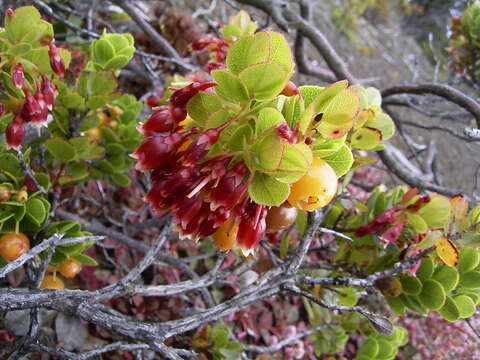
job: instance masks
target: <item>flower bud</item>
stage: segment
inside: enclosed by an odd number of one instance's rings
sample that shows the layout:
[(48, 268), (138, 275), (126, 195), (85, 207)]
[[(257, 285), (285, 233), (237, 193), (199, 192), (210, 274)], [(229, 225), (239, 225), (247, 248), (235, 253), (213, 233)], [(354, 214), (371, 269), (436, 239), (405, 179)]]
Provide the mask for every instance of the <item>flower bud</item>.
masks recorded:
[(56, 45), (51, 42), (49, 44), (48, 42), (49, 49), (48, 53), (50, 58), (50, 64), (53, 71), (55, 73), (60, 76), (64, 76), (65, 69), (65, 65)]
[(19, 63), (14, 68), (12, 74), (12, 81), (15, 87), (19, 89), (21, 89), (23, 87), (24, 83), (24, 70), (23, 65)]
[(25, 130), (23, 122), (21, 117), (18, 114), (13, 120), (7, 127), (5, 133), (7, 145), (7, 149), (12, 148), (16, 150), (19, 150), (24, 139), (25, 135)]

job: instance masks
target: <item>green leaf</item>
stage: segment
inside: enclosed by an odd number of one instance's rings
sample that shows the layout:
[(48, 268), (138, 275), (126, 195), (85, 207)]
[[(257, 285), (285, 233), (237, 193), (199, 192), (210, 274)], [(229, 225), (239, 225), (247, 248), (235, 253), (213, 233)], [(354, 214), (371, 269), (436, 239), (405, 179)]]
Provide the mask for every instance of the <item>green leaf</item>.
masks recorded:
[(28, 43), (19, 43), (19, 44), (12, 46), (8, 49), (7, 54), (11, 56), (21, 56), (31, 50), (31, 45)]
[(443, 228), (448, 220), (451, 213), (451, 206), (450, 201), (447, 197), (437, 194), (430, 194), (431, 200), (416, 213), (423, 218), (427, 224), (429, 228)]
[(230, 334), (230, 330), (229, 328), (226, 324), (219, 322), (212, 327), (208, 333), (209, 342), (213, 344), (216, 348), (222, 348), (228, 345)]
[(270, 50), (270, 38), (267, 32), (260, 32), (254, 35), (244, 37), (235, 42), (229, 49), (227, 54), (226, 61), (227, 68), (235, 74), (238, 74), (247, 67), (251, 65), (267, 61)]
[(418, 233), (424, 233), (428, 230), (428, 226), (422, 217), (416, 214), (412, 213), (406, 213), (407, 215), (407, 223), (412, 226), (414, 230)]
[(369, 118), (364, 125), (371, 128), (378, 129), (381, 133), (382, 142), (389, 139), (394, 135), (395, 131), (395, 125), (393, 121), (389, 115), (381, 112), (374, 115), (376, 116)]
[(349, 147), (345, 144), (343, 144), (338, 151), (333, 154), (321, 158), (330, 165), (333, 169), (338, 177), (340, 177), (344, 175), (350, 170), (352, 166), (354, 161), (352, 153)]
[(125, 187), (130, 185), (131, 184), (131, 180), (126, 174), (116, 173), (111, 176), (114, 183), (119, 186), (121, 187)]
[(57, 246), (56, 250), (60, 252), (68, 257), (73, 257), (77, 255), (83, 251), (83, 246), (80, 242), (75, 244)]
[(294, 65), (292, 52), (288, 43), (285, 37), (281, 33), (272, 31), (267, 31), (270, 37), (271, 47), (269, 57), (269, 61), (273, 62), (280, 65), (287, 70), (287, 74), (288, 80), (292, 74)]
[(33, 221), (36, 225), (40, 226), (43, 224), (46, 219), (48, 214), (45, 208), (44, 204), (40, 199), (36, 198), (30, 198), (26, 203), (26, 214), (29, 219)]
[(270, 174), (279, 181), (284, 182), (289, 184), (297, 181), (302, 177), (303, 177), (312, 163), (313, 157), (310, 147), (303, 143), (292, 144), (286, 143), (280, 164), (277, 171)]
[(131, 58), (131, 56), (121, 55), (117, 55), (109, 61), (104, 65), (105, 70), (106, 69), (111, 69), (116, 70), (120, 69), (124, 67), (130, 62)]
[(254, 163), (256, 167), (259, 171), (276, 171), (279, 167), (285, 150), (286, 142), (275, 133), (277, 132), (274, 132), (262, 137), (251, 149), (252, 156)]
[(215, 92), (221, 97), (227, 100), (232, 100), (239, 103), (245, 102), (249, 100), (249, 95), (247, 89), (240, 79), (235, 75), (229, 71), (225, 69), (218, 69), (211, 72), (212, 79), (219, 84), (215, 88)]
[(412, 276), (406, 275), (400, 277), (400, 281), (402, 286), (403, 292), (408, 295), (419, 295), (422, 290), (422, 282), (417, 278)]
[(457, 305), (455, 301), (449, 296), (447, 296), (445, 302), (445, 303), (442, 308), (437, 312), (448, 321), (451, 322), (457, 322), (460, 317), (460, 313)]
[(200, 92), (191, 98), (187, 105), (187, 111), (190, 117), (199, 125), (203, 126), (211, 114), (222, 108), (222, 104), (221, 101), (217, 95), (205, 92)]
[(358, 297), (354, 288), (349, 287), (345, 288), (339, 289), (338, 296), (339, 302), (338, 300), (339, 305), (352, 307), (356, 305), (358, 301)]
[(350, 142), (352, 147), (363, 150), (369, 150), (373, 149), (381, 143), (382, 139), (382, 135), (380, 131), (376, 129), (367, 127), (362, 127), (354, 132)]
[(74, 162), (69, 164), (66, 170), (67, 175), (63, 176), (59, 178), (59, 183), (62, 184), (67, 183), (73, 181), (77, 181), (86, 178), (89, 174), (89, 168), (87, 163), (83, 162)]
[(306, 92), (314, 96), (310, 103), (307, 106), (307, 101), (305, 101), (306, 110), (302, 114), (299, 121), (300, 123), (300, 131), (304, 134), (308, 130), (312, 121), (317, 115), (321, 113), (323, 108), (325, 104), (332, 100), (335, 96), (343, 90), (347, 88), (348, 84), (348, 81), (344, 80), (335, 83), (326, 88), (321, 89), (316, 87), (300, 87), (299, 89), (302, 94)]
[(474, 269), (479, 265), (480, 261), (480, 257), (479, 250), (476, 248), (465, 247), (460, 250), (458, 268), (461, 273), (465, 273), (470, 271)]
[(385, 297), (386, 300), (392, 311), (396, 314), (400, 316), (402, 316), (405, 312), (405, 306), (401, 299), (398, 297), (392, 298), (394, 297)]
[(373, 338), (367, 338), (358, 350), (357, 355), (364, 356), (370, 359), (375, 359), (377, 355), (379, 352), (379, 345), (377, 341)]
[(72, 256), (72, 257), (77, 260), (82, 264), (90, 266), (97, 266), (98, 264), (96, 260), (84, 254), (79, 254)]
[(92, 74), (89, 83), (92, 94), (108, 94), (114, 91), (117, 87), (117, 83), (115, 75), (114, 75), (113, 71), (104, 70), (106, 71), (98, 71)]
[(391, 357), (395, 352), (395, 350), (391, 344), (385, 340), (381, 339), (377, 339), (378, 344), (378, 348), (379, 350), (376, 356), (377, 359), (387, 359)]
[(433, 261), (429, 258), (425, 258), (422, 262), (421, 266), (417, 269), (416, 275), (419, 279), (423, 281), (424, 280), (430, 279), (434, 272), (434, 265)]
[(475, 304), (471, 298), (469, 296), (465, 295), (458, 295), (453, 298), (458, 308), (459, 312), (460, 318), (468, 318), (475, 314), (476, 310), (476, 308)]
[(315, 157), (322, 158), (331, 155), (335, 153), (344, 145), (346, 139), (346, 135), (342, 137), (334, 140), (330, 139), (325, 139), (322, 137), (317, 137), (311, 146)]
[(459, 275), (457, 270), (453, 267), (444, 265), (441, 265), (436, 268), (432, 278), (440, 283), (443, 287), (446, 293), (448, 293), (456, 288), (458, 284), (459, 280)]
[(278, 64), (270, 62), (266, 62), (249, 66), (240, 72), (239, 76), (240, 80), (244, 83), (249, 93), (251, 98), (259, 101), (272, 99), (282, 91), (289, 78), (288, 73)]
[(430, 280), (421, 281), (423, 286), (421, 292), (418, 296), (418, 298), (422, 304), (424, 306), (429, 309), (433, 310), (437, 310), (441, 309), (445, 302), (446, 296), (444, 288), (442, 286), (438, 281), (430, 279)]
[(419, 300), (417, 296), (412, 296), (404, 294), (402, 294), (399, 298), (403, 303), (403, 304), (411, 310), (420, 314), (427, 314), (428, 311), (424, 307)]
[(26, 6), (15, 9), (13, 15), (5, 15), (5, 30), (9, 40), (13, 43), (15, 43), (19, 41), (32, 30), (32, 26), (36, 24), (41, 20), (41, 16), (37, 9), (32, 6)]
[(92, 45), (93, 51), (93, 56), (96, 62), (105, 63), (107, 62), (114, 57), (115, 53), (115, 50), (108, 40), (104, 39), (99, 39), (94, 41)]
[(480, 272), (478, 271), (469, 271), (471, 272), (461, 273), (460, 276), (459, 285), (463, 288), (475, 290), (476, 289), (480, 289)]
[(85, 104), (85, 100), (82, 96), (77, 93), (70, 93), (65, 96), (61, 98), (61, 100), (65, 107), (76, 110), (81, 110), (84, 108)]
[(75, 147), (62, 138), (57, 137), (55, 138), (51, 138), (46, 141), (45, 144), (46, 147), (53, 157), (62, 162), (67, 162), (75, 159), (77, 154), (76, 153)]
[(0, 173), (5, 173), (12, 176), (16, 178), (23, 178), (24, 174), (19, 161), (13, 154), (9, 153), (3, 153), (1, 154), (0, 155), (0, 167), (1, 171)]
[(242, 151), (245, 143), (249, 143), (251, 139), (253, 136), (253, 131), (250, 125), (249, 124), (246, 124), (239, 126), (235, 131), (228, 142), (228, 147), (233, 151)]
[(262, 109), (259, 113), (258, 118), (255, 123), (255, 135), (258, 137), (264, 132), (278, 124), (286, 122), (282, 114), (277, 109), (268, 107)]
[(290, 190), (289, 185), (278, 181), (271, 177), (263, 173), (257, 172), (254, 176), (252, 183), (249, 185), (248, 192), (253, 201), (257, 203), (262, 205), (273, 206), (278, 206), (282, 204), (287, 198), (289, 194)]

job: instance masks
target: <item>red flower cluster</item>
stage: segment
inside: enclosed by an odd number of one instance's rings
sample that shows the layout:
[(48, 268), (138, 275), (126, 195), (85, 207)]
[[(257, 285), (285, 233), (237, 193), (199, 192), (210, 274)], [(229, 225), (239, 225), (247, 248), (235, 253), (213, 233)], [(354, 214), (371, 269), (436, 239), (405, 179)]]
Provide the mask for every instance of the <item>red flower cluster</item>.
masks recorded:
[(136, 169), (144, 171), (151, 170), (152, 188), (145, 198), (160, 215), (173, 214), (172, 220), (182, 237), (190, 237), (196, 240), (212, 235), (229, 219), (233, 219), (232, 224), (239, 224), (236, 238), (237, 244), (245, 253), (249, 253), (258, 243), (265, 233), (267, 209), (250, 201), (247, 191), (249, 180), (249, 170), (243, 161), (235, 161), (233, 156), (221, 154), (206, 158), (211, 146), (216, 143), (221, 133), (233, 120), (228, 121), (221, 126), (201, 132), (201, 128), (193, 127), (187, 130), (183, 122), (186, 118), (186, 103), (196, 94), (217, 84), (213, 82), (195, 82), (174, 92), (169, 100), (170, 104), (156, 108), (153, 114), (139, 129), (144, 135), (144, 141), (131, 156), (137, 159)]
[[(48, 111), (52, 109), (57, 93), (55, 85), (44, 75), (42, 75), (42, 82), (40, 86), (37, 82), (36, 85), (35, 94), (32, 94), (30, 90), (26, 87), (22, 88), (25, 95), (25, 101), (23, 105), (18, 111), (11, 123), (7, 126), (6, 131), (7, 148), (19, 149), (24, 139), (25, 133), (24, 124), (30, 122), (31, 122), (38, 126), (45, 125), (48, 115)], [(21, 81), (23, 87), (23, 68), (17, 65), (14, 71), (17, 84)]]

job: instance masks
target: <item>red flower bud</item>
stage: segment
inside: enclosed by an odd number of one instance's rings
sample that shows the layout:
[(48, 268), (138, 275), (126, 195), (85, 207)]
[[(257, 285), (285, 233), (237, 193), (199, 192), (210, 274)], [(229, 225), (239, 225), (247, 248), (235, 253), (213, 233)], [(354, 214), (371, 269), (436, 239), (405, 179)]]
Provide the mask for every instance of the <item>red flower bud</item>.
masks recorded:
[(201, 83), (197, 82), (192, 83), (185, 87), (177, 90), (173, 93), (169, 100), (171, 104), (175, 106), (182, 105), (186, 105), (189, 100), (195, 95), (199, 92), (218, 85), (217, 83), (211, 81), (209, 82), (205, 82)]
[(48, 109), (51, 110), (55, 102), (55, 99), (57, 95), (57, 91), (55, 85), (44, 75), (42, 75), (42, 79), (41, 90), (43, 97), (44, 100)]
[(298, 89), (295, 84), (291, 81), (289, 80), (284, 88), (281, 93), (282, 95), (289, 96), (300, 95), (300, 93)]
[(50, 64), (53, 71), (55, 73), (60, 76), (64, 76), (65, 69), (65, 65), (56, 45), (50, 42), (49, 44), (48, 42), (49, 50)]
[(20, 149), (20, 148), (25, 136), (25, 130), (22, 118), (18, 114), (13, 120), (7, 127), (5, 133), (7, 145), (7, 149), (12, 148), (16, 150)]
[(24, 83), (24, 70), (23, 65), (19, 63), (14, 68), (12, 74), (12, 81), (15, 87), (19, 89), (21, 89), (23, 87)]
[(250, 205), (250, 209), (248, 209), (242, 217), (239, 226), (237, 237), (237, 243), (245, 256), (248, 256), (258, 244), (264, 235), (266, 230), (266, 223), (267, 209), (261, 205)]

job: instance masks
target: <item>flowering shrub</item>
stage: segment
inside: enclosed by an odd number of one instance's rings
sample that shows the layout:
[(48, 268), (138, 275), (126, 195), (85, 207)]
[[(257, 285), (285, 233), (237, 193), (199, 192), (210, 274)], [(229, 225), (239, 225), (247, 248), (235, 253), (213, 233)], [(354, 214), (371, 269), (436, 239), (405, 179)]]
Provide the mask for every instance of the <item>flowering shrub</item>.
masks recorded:
[[(339, 81), (325, 87), (293, 84), (295, 65), (288, 41), (281, 33), (269, 30), (256, 31), (257, 26), (243, 10), (231, 18), (218, 35), (207, 35), (190, 44), (192, 52), (205, 51), (209, 57), (205, 72), (169, 77), (164, 95), (147, 97), (150, 115), (144, 120), (142, 103), (133, 95), (119, 91), (118, 78), (137, 52), (132, 35), (104, 32), (93, 41), (77, 46), (56, 46), (52, 24), (42, 19), (36, 8), (28, 6), (5, 12), (5, 28), (0, 30), (1, 74), (0, 130), (5, 139), (0, 145), (0, 278), (25, 265), (31, 288), (9, 289), (0, 295), (0, 311), (32, 308), (32, 319), (39, 306), (74, 314), (93, 324), (89, 335), (113, 341), (114, 331), (140, 343), (136, 349), (119, 342), (109, 350), (129, 351), (151, 349), (171, 359), (181, 355), (220, 359), (238, 359), (245, 353), (268, 353), (284, 359), (316, 358), (393, 359), (402, 353), (412, 328), (411, 313), (454, 323), (472, 317), (480, 300), (480, 268), (479, 237), (480, 207), (472, 207), (463, 195), (449, 197), (402, 186), (391, 189), (361, 190), (349, 181), (361, 178), (370, 184), (379, 179), (365, 152), (383, 150), (395, 131), (392, 119), (382, 109), (381, 91)], [(90, 223), (63, 210), (69, 201), (83, 201), (76, 208), (81, 216), (104, 217), (121, 231), (106, 227), (100, 221)], [(136, 240), (128, 234), (158, 238), (150, 245)], [(160, 260), (142, 280), (151, 284), (135, 283), (156, 258)], [(78, 274), (78, 286), (89, 290), (66, 291)], [(171, 222), (180, 239), (166, 235)], [(146, 254), (144, 259), (131, 254), (129, 246)], [(411, 344), (422, 354), (424, 345), (415, 339)], [(103, 273), (82, 265), (97, 266), (110, 268)], [(9, 334), (1, 334), (0, 341), (12, 342)], [(99, 198), (86, 197), (95, 188)], [(95, 237), (94, 231), (112, 238)]]

